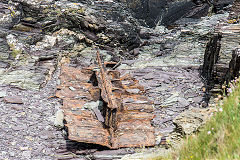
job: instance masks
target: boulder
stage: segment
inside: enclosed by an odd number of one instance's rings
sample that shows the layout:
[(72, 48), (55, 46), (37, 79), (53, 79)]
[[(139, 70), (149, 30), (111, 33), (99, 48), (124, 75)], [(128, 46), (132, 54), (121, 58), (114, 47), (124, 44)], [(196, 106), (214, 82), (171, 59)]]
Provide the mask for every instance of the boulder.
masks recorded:
[(184, 135), (189, 135), (193, 133), (194, 132), (198, 131), (199, 127), (200, 127), (208, 120), (209, 116), (213, 110), (213, 109), (208, 108), (208, 109), (195, 108), (191, 107), (189, 109), (181, 113), (173, 119), (173, 123), (177, 126), (177, 132), (179, 132), (183, 134)]

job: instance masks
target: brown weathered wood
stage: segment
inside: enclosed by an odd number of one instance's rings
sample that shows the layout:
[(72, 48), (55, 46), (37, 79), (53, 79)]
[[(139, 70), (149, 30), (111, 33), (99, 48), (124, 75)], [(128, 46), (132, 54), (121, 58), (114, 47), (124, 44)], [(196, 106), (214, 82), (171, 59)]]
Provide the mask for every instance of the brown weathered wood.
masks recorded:
[(108, 108), (113, 109), (120, 107), (117, 104), (115, 97), (114, 97), (112, 92), (113, 88), (112, 90), (112, 85), (110, 81), (103, 65), (100, 57), (99, 51), (97, 51), (97, 58), (100, 70), (100, 76), (102, 84), (102, 97), (104, 97), (104, 102), (105, 100), (108, 104)]
[[(97, 57), (100, 71), (97, 71), (92, 68), (85, 68), (79, 69), (71, 67), (62, 66), (62, 72), (60, 77), (61, 81), (61, 85), (58, 86), (58, 90), (56, 96), (63, 100), (63, 108), (66, 122), (67, 122), (66, 126), (69, 134), (68, 138), (79, 142), (99, 144), (111, 148), (134, 147), (151, 146), (155, 145), (154, 127), (150, 124), (154, 116), (152, 103), (144, 94), (144, 88), (133, 78), (129, 75), (121, 78), (120, 72), (116, 70), (106, 70), (106, 65), (114, 66), (115, 63), (103, 63), (98, 52)], [(103, 106), (91, 106), (99, 101), (103, 101)], [(122, 81), (130, 81), (124, 85), (123, 85)], [(97, 78), (94, 81), (93, 77)]]

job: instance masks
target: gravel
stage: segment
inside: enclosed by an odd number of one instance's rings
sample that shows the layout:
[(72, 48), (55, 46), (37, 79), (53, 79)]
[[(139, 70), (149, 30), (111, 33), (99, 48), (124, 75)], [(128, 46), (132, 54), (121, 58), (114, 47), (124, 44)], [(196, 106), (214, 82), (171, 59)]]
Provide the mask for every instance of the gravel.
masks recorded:
[[(6, 103), (2, 97), (0, 100), (0, 119), (1, 123), (0, 130), (0, 159), (21, 160), (36, 159), (47, 160), (56, 159), (57, 155), (56, 151), (60, 148), (66, 148), (66, 141), (63, 136), (62, 131), (57, 129), (50, 117), (54, 117), (57, 110), (57, 106), (59, 106), (59, 101), (55, 98), (48, 98), (55, 94), (56, 86), (56, 78), (59, 73), (56, 73), (54, 78), (50, 81), (40, 91), (36, 91), (24, 90), (9, 86), (0, 86), (0, 90), (6, 90), (8, 97), (21, 97), (23, 104), (13, 104), (15, 100), (11, 98), (12, 102)], [(20, 103), (19, 99), (14, 99), (19, 101)]]

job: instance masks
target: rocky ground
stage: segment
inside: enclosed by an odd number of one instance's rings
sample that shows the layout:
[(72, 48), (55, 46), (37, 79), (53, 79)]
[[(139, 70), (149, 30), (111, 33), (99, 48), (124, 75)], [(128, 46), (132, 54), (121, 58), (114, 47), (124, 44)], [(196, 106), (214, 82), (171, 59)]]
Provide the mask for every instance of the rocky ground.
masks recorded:
[[(155, 117), (152, 124), (155, 128), (157, 146), (164, 138), (170, 140), (171, 144), (175, 144), (179, 138), (186, 134), (191, 134), (205, 121), (207, 116), (211, 113), (209, 109), (201, 109), (208, 106), (206, 102), (205, 81), (201, 74), (200, 70), (203, 63), (206, 44), (217, 26), (235, 26), (227, 21), (228, 13), (218, 14), (194, 20), (184, 19), (177, 21), (178, 27), (170, 29), (163, 26), (156, 26), (156, 28), (149, 28), (139, 25), (143, 22), (134, 18), (135, 14), (128, 10), (126, 6), (118, 2), (106, 1), (56, 1), (52, 0), (46, 1), (28, 0), (0, 1), (0, 123), (0, 136), (1, 142), (0, 159), (105, 159), (119, 159), (128, 154), (132, 154), (133, 158), (138, 150), (131, 148), (115, 150), (107, 150), (101, 146), (79, 143), (68, 140), (65, 131), (56, 127), (56, 116), (62, 116), (58, 112), (62, 105), (61, 99), (54, 97), (59, 84), (60, 66), (66, 64), (76, 67), (88, 66), (95, 62), (96, 56), (95, 51), (99, 48), (106, 61), (120, 61), (121, 65), (117, 69), (123, 74), (129, 73), (145, 87), (147, 96), (154, 102), (155, 112)], [(221, 53), (226, 53), (229, 61), (230, 49), (238, 47), (237, 41), (229, 44), (229, 36), (224, 36)], [(158, 151), (162, 153), (166, 151), (163, 146), (140, 151), (143, 152)], [(132, 159), (127, 155), (124, 159)], [(182, 121), (188, 119), (187, 123)]]

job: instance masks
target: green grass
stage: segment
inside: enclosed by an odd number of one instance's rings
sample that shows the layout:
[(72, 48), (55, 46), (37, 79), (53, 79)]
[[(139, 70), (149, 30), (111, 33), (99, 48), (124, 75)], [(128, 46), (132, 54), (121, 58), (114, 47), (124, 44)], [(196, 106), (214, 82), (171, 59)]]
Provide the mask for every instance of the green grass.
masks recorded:
[[(172, 153), (168, 159), (191, 160), (204, 160), (208, 159), (227, 160), (240, 160), (240, 102), (239, 104), (240, 98), (240, 83), (235, 84), (235, 89), (230, 96), (224, 99), (223, 105), (218, 107), (218, 112), (215, 113), (215, 114), (206, 124), (196, 135), (188, 136), (176, 151)], [(159, 157), (153, 159), (157, 160), (163, 160), (163, 158)], [(223, 108), (222, 113), (219, 108)]]

